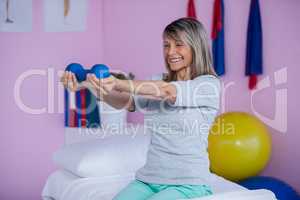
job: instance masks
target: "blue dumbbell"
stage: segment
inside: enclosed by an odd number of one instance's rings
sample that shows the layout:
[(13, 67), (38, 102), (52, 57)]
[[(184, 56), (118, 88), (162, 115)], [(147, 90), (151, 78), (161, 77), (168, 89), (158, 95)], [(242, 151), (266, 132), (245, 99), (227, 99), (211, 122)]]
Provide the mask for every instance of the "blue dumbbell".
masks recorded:
[(97, 64), (93, 66), (90, 71), (91, 73), (95, 74), (96, 77), (100, 79), (106, 78), (110, 76), (109, 68), (106, 65), (102, 64)]
[(110, 75), (109, 69), (106, 65), (102, 64), (97, 64), (93, 66), (89, 71), (89, 69), (87, 70), (84, 69), (81, 64), (76, 63), (72, 63), (67, 66), (65, 71), (69, 71), (75, 74), (76, 77), (79, 82), (86, 80), (86, 77), (88, 73), (92, 73), (95, 74), (96, 77), (100, 79), (109, 77)]
[(81, 82), (85, 80), (86, 80), (86, 75), (87, 75), (86, 71), (81, 64), (76, 63), (72, 63), (70, 64), (66, 67), (65, 71), (69, 71), (75, 74), (76, 78), (79, 82)]

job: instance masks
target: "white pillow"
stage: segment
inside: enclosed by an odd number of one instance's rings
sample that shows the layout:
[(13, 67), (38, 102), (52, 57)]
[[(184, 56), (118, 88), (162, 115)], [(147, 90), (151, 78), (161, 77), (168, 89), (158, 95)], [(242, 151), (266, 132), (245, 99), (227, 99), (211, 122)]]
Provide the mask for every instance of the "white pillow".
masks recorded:
[(150, 139), (149, 135), (139, 133), (133, 137), (133, 135), (116, 135), (106, 138), (87, 141), (86, 142), (76, 143), (63, 147), (54, 153), (53, 160), (59, 166), (81, 177), (96, 177), (115, 176), (133, 173), (141, 167), (143, 166), (146, 160), (146, 156)]

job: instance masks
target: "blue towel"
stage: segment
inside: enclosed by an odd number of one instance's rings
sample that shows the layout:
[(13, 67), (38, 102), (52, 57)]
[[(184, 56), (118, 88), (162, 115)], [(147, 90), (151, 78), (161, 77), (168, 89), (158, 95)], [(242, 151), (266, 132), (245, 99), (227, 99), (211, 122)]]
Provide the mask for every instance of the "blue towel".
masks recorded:
[(263, 73), (263, 67), (262, 46), (262, 33), (261, 18), (259, 5), (259, 1), (257, 0), (252, 0), (251, 2), (249, 18), (248, 24), (247, 41), (246, 66), (246, 70), (245, 74), (250, 77), (249, 84), (249, 88), (251, 89), (255, 88), (257, 80), (256, 76)]
[(75, 92), (75, 108), (71, 108), (70, 102), (71, 94), (66, 88), (65, 91), (65, 126), (68, 127), (100, 127), (100, 117), (96, 97), (87, 89), (83, 89), (79, 91)]
[(225, 63), (224, 36), (224, 4), (223, 0), (215, 0), (214, 4), (214, 8), (212, 34), (212, 39), (213, 43), (212, 44), (213, 62), (214, 68), (216, 72), (219, 76), (225, 74)]

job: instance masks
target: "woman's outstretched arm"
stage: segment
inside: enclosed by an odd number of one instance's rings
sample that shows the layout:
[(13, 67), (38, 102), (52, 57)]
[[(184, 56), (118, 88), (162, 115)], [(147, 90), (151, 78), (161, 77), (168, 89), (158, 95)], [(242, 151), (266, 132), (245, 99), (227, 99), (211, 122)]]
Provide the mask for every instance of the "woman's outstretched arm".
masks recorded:
[(149, 80), (145, 81), (131, 80), (121, 80), (116, 78), (112, 76), (108, 78), (102, 79), (98, 79), (93, 75), (89, 75), (87, 79), (96, 89), (97, 90), (101, 91), (104, 95), (108, 94), (112, 91), (116, 91), (128, 93), (134, 95), (139, 95), (144, 97), (145, 98), (163, 100), (161, 99), (167, 100), (174, 103), (176, 99), (176, 88), (174, 85), (164, 81)]
[(87, 88), (101, 101), (103, 101), (113, 107), (117, 109), (125, 109), (129, 111), (134, 111), (134, 101), (132, 95), (129, 94), (131, 93), (114, 90), (113, 90), (108, 93), (104, 93), (104, 91), (100, 89), (97, 90), (95, 87), (91, 87), (90, 85), (85, 88)]
[(129, 92), (124, 92), (113, 90), (108, 93), (106, 92), (101, 88), (96, 88), (88, 81), (78, 82), (74, 73), (70, 72), (64, 72), (63, 76), (61, 78), (61, 82), (63, 83), (64, 87), (68, 89), (73, 92), (75, 92), (79, 90), (84, 88), (88, 89), (100, 100), (105, 102), (111, 106), (117, 109), (126, 109), (129, 111), (133, 111), (134, 109), (134, 102), (132, 97)]

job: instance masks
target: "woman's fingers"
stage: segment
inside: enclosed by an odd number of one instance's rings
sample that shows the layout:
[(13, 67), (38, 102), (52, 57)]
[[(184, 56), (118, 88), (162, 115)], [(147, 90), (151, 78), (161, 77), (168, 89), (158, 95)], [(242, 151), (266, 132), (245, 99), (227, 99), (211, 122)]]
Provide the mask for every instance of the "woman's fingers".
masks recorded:
[(70, 89), (72, 91), (76, 91), (78, 86), (78, 82), (74, 73), (67, 71), (65, 71), (62, 76), (60, 80), (63, 83), (64, 87)]
[(106, 84), (104, 85), (113, 84), (115, 82), (115, 78), (112, 76), (110, 76), (110, 77), (102, 79), (101, 78), (101, 83)]
[(72, 74), (72, 81), (76, 84), (78, 84), (76, 76), (73, 72)]
[(107, 78), (101, 80), (101, 84), (102, 83), (105, 90), (110, 92), (111, 91), (115, 89), (116, 85), (116, 81), (117, 79), (115, 77), (111, 76)]
[(100, 87), (98, 80), (93, 79), (91, 75), (88, 74), (87, 77), (88, 82), (90, 82), (93, 86), (93, 87), (97, 88)]
[(63, 84), (66, 89), (67, 85), (67, 72), (64, 72), (62, 79), (63, 80)]
[(73, 74), (72, 72), (71, 77), (73, 88), (72, 87), (73, 91), (76, 91), (78, 86), (78, 83), (76, 77), (74, 73)]
[(109, 94), (112, 91), (115, 86), (115, 78), (113, 77), (106, 78), (102, 79), (98, 79), (94, 74), (88, 74), (87, 77), (88, 81), (101, 93), (105, 95)]
[(176, 92), (176, 87), (174, 85), (170, 84), (167, 84), (163, 85), (160, 89), (160, 90), (165, 99), (173, 103), (175, 103), (176, 99), (177, 91)]
[(107, 95), (108, 93), (102, 86), (102, 85), (99, 80), (100, 79), (95, 78), (97, 77), (92, 77), (95, 75), (88, 75), (88, 77), (87, 77), (89, 81), (92, 85), (97, 91), (100, 95), (102, 94)]
[(66, 71), (65, 73), (64, 80), (64, 84), (66, 88), (69, 88), (69, 72)]
[[(113, 77), (111, 77), (103, 79), (99, 79), (93, 74), (88, 74), (87, 77), (86, 84), (84, 85), (88, 85), (90, 87), (94, 87), (97, 92), (98, 95), (101, 96), (109, 94), (114, 88), (116, 83), (116, 79)], [(78, 87), (79, 89), (79, 84), (76, 78), (75, 74), (69, 71), (65, 71), (62, 76), (61, 79), (62, 84), (63, 82), (64, 87), (71, 90), (72, 91), (77, 91)]]
[(93, 87), (97, 89), (101, 87), (100, 86), (98, 83), (91, 79), (89, 79), (90, 84), (91, 83)]
[(100, 80), (98, 78), (97, 79), (95, 75), (91, 74), (88, 75), (89, 80), (97, 84), (98, 85), (100, 85)]
[[(112, 90), (114, 83), (114, 79), (109, 78), (103, 79), (99, 79), (93, 74), (88, 74), (87, 77), (86, 85), (88, 85), (94, 87), (97, 92), (98, 95), (101, 96), (106, 95)], [(61, 79), (62, 84), (63, 82), (64, 87), (69, 89), (72, 91), (76, 91), (79, 86), (79, 84), (76, 78), (76, 75), (73, 73), (69, 71), (65, 71), (62, 76)]]
[(67, 83), (67, 87), (72, 91), (74, 91), (74, 84), (72, 78), (72, 73), (70, 72), (67, 73), (67, 78), (68, 82)]

